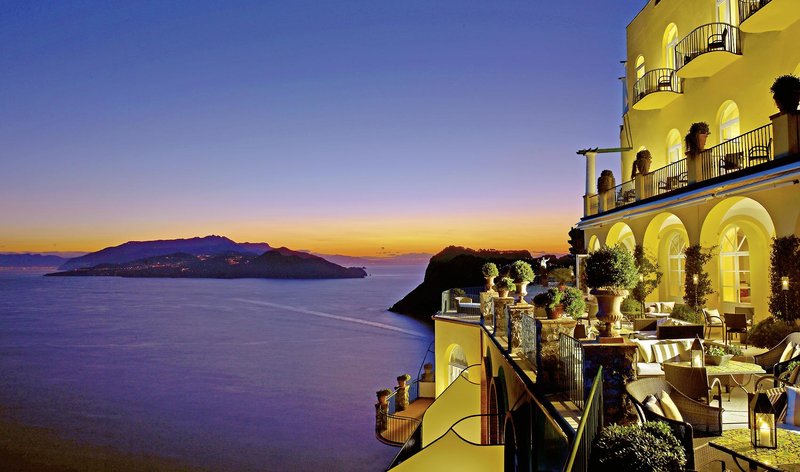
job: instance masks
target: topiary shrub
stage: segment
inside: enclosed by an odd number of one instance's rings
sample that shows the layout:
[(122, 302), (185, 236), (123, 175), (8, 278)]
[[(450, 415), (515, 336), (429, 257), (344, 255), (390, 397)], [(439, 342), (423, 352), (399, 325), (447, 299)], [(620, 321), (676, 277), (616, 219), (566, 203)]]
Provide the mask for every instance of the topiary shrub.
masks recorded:
[(559, 285), (566, 285), (574, 280), (574, 276), (571, 269), (563, 267), (553, 269), (548, 273), (557, 281)]
[(796, 331), (800, 331), (800, 327), (793, 323), (789, 323), (776, 319), (772, 317), (768, 317), (752, 327), (748, 333), (748, 342), (756, 347), (767, 348), (772, 348), (778, 344), (789, 334)]
[[(705, 305), (707, 298), (713, 291), (709, 274), (704, 270), (704, 266), (710, 261), (713, 255), (713, 248), (703, 248), (699, 245), (688, 246), (684, 251), (685, 259), (685, 279), (684, 286), (685, 294), (684, 299), (687, 305), (696, 310), (701, 310)], [(697, 275), (698, 283), (694, 284), (694, 276)]]
[(689, 322), (695, 324), (704, 324), (704, 318), (702, 310), (696, 310), (689, 306), (685, 304), (676, 304), (671, 314), (671, 317), (677, 319)]
[(586, 305), (582, 292), (576, 288), (572, 287), (566, 287), (562, 293), (561, 302), (564, 307), (564, 311), (572, 317), (576, 318), (583, 315), (586, 310)]
[(620, 311), (624, 314), (637, 316), (642, 314), (642, 307), (641, 303), (630, 296), (624, 298), (621, 304)]
[(777, 106), (781, 113), (797, 113), (800, 100), (800, 78), (790, 74), (777, 77), (770, 89), (773, 94), (773, 98)]
[(640, 277), (636, 284), (631, 291), (631, 297), (641, 304), (645, 302), (648, 295), (654, 291), (660, 284), (663, 275), (656, 260), (646, 253), (643, 245), (636, 245), (634, 252), (634, 261)]
[(513, 263), (511, 267), (511, 274), (515, 282), (519, 283), (524, 282), (532, 282), (535, 276), (530, 264), (524, 261), (518, 260)]
[(686, 454), (681, 444), (666, 424), (662, 422), (647, 422), (641, 425), (635, 424), (625, 426), (611, 425), (603, 429), (594, 440), (589, 463), (589, 470), (612, 470), (628, 472), (648, 472), (659, 471), (663, 472), (682, 471), (686, 463)]
[(504, 290), (512, 291), (516, 290), (516, 286), (513, 280), (509, 277), (502, 277), (495, 285), (496, 291), (506, 291)]
[(638, 281), (638, 273), (636, 269), (633, 256), (625, 247), (618, 245), (613, 247), (605, 247), (593, 252), (586, 258), (585, 266), (587, 285), (593, 289), (608, 290), (616, 293), (633, 288)]
[[(796, 236), (792, 235), (773, 239), (770, 260), (770, 285), (771, 291), (769, 301), (769, 311), (777, 318), (789, 322), (800, 319), (800, 283), (800, 239)], [(789, 290), (783, 291), (781, 280), (784, 276), (790, 279)]]
[(485, 277), (495, 277), (499, 275), (499, 271), (495, 263), (490, 262), (486, 262), (482, 267), (482, 275)]

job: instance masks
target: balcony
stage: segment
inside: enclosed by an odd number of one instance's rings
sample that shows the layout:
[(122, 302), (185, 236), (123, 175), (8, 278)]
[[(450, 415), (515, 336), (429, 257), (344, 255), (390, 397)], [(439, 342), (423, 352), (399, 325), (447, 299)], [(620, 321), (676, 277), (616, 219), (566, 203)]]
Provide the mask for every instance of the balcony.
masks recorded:
[(772, 124), (768, 124), (706, 150), (693, 160), (683, 159), (621, 184), (604, 193), (584, 196), (586, 218), (624, 208), (645, 200), (654, 200), (692, 189), (700, 189), (745, 175), (768, 167), (775, 157), (775, 150)]
[(681, 82), (673, 69), (663, 68), (649, 71), (633, 85), (633, 109), (638, 110), (653, 110), (662, 108), (676, 99), (682, 92)]
[(677, 73), (680, 78), (692, 78), (709, 77), (738, 59), (741, 55), (741, 46), (739, 29), (732, 25), (724, 23), (712, 23), (698, 27), (677, 44), (675, 49)]
[(743, 32), (750, 33), (759, 33), (773, 31), (781, 31), (796, 21), (800, 20), (800, 9), (797, 4), (796, 0), (739, 0), (739, 16), (741, 20), (740, 28)]

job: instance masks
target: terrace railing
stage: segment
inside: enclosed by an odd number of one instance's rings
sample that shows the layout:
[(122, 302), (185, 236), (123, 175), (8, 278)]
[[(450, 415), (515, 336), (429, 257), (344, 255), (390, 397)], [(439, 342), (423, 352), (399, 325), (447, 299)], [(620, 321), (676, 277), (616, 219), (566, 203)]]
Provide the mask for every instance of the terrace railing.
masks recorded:
[(770, 3), (771, 0), (739, 0), (739, 13), (740, 23), (744, 22), (754, 14), (765, 6)]
[(701, 163), (701, 168), (698, 180), (707, 180), (743, 170), (773, 160), (774, 153), (772, 147), (773, 142), (772, 125), (768, 124), (703, 151), (700, 155)]
[(441, 315), (453, 318), (458, 318), (468, 322), (479, 323), (482, 315), (479, 308), (475, 307), (465, 307), (455, 298), (462, 297), (468, 297), (472, 303), (480, 303), (480, 293), (484, 291), (484, 287), (467, 287), (465, 288), (453, 288), (442, 292), (441, 299)]
[(534, 368), (536, 370), (538, 370), (537, 342), (538, 332), (539, 330), (537, 320), (531, 315), (523, 313), (520, 325), (522, 331), (520, 334), (522, 354)]
[(654, 171), (643, 176), (644, 188), (644, 196), (645, 198), (664, 194), (680, 188), (685, 187), (688, 183), (687, 159), (682, 159)]
[(583, 347), (580, 341), (568, 335), (561, 333), (559, 336), (559, 348), (560, 360), (562, 369), (560, 379), (560, 388), (567, 395), (568, 399), (580, 409), (584, 409), (585, 402), (584, 391), (584, 381), (583, 377), (584, 369), (584, 354)]
[(591, 195), (584, 195), (584, 204), (585, 212), (586, 216), (590, 216), (595, 215), (599, 212), (599, 194), (593, 194)]
[(585, 472), (589, 470), (589, 466), (588, 462), (591, 454), (591, 447), (595, 438), (602, 428), (603, 422), (603, 370), (600, 366), (594, 380), (582, 415), (574, 438), (568, 459), (563, 470), (565, 472)]
[(725, 51), (736, 54), (741, 54), (741, 46), (739, 29), (735, 26), (725, 23), (710, 23), (698, 27), (690, 33), (675, 46), (675, 56), (676, 69), (680, 69), (693, 60), (702, 54), (719, 51)]
[(681, 82), (674, 69), (666, 68), (660, 68), (649, 71), (633, 85), (633, 105), (641, 100), (646, 96), (652, 93), (659, 92), (667, 92), (682, 93)]
[[(397, 415), (397, 395), (399, 391), (396, 390), (387, 397), (388, 408), (383, 418), (376, 421), (376, 435), (380, 441), (390, 445), (400, 446), (406, 443), (419, 426), (421, 420)], [(419, 398), (419, 378), (408, 384), (409, 404)]]

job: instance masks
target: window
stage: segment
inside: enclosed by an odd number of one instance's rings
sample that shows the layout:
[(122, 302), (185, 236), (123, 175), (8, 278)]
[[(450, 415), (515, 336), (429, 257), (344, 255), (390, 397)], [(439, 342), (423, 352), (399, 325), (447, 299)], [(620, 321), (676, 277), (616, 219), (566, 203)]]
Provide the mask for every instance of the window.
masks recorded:
[(737, 225), (730, 225), (722, 234), (720, 245), (720, 260), (722, 287), (722, 302), (745, 303), (751, 303), (749, 242), (743, 231)]
[(635, 69), (635, 73), (636, 81), (640, 80), (645, 74), (645, 66), (644, 57), (640, 55), (637, 59), (636, 62)]
[[(456, 345), (453, 349), (450, 355), (448, 373), (449, 380), (448, 383), (451, 383), (458, 378), (467, 366), (466, 356), (461, 346)], [(464, 373), (466, 378), (467, 373)]]
[(670, 24), (665, 33), (664, 42), (665, 46), (664, 55), (665, 53), (664, 59), (665, 67), (671, 69), (675, 69), (675, 48), (679, 40), (677, 27), (673, 24)]
[(731, 1), (729, 0), (716, 0), (716, 14), (717, 22), (731, 24), (733, 24)]
[(682, 149), (682, 140), (679, 130), (674, 129), (669, 132), (667, 140), (667, 149), (668, 163), (676, 162), (683, 159), (684, 155)]
[(670, 297), (682, 297), (684, 293), (685, 265), (685, 258), (684, 251), (687, 245), (686, 241), (680, 233), (676, 232), (669, 240), (668, 253), (668, 293)]
[(723, 105), (720, 115), (720, 142), (724, 142), (740, 136), (740, 132), (739, 111), (737, 105), (731, 101)]

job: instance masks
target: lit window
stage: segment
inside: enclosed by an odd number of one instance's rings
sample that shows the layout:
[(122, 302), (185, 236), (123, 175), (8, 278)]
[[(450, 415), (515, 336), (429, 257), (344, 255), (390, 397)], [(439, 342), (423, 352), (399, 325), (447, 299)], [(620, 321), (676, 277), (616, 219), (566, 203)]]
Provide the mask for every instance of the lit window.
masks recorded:
[(734, 102), (730, 102), (725, 105), (720, 116), (720, 142), (724, 142), (735, 138), (740, 135), (740, 130), (739, 111), (737, 106)]
[(685, 240), (681, 234), (676, 232), (669, 242), (668, 251), (668, 285), (670, 297), (682, 297), (684, 293), (685, 263), (685, 258), (684, 251), (687, 245)]
[(716, 0), (716, 12), (717, 22), (723, 23), (732, 24), (732, 15), (731, 0)]
[(682, 149), (682, 141), (679, 130), (674, 129), (668, 134), (667, 143), (667, 149), (668, 163), (676, 162), (680, 160), (684, 157)]
[(671, 24), (666, 31), (665, 36), (665, 67), (671, 69), (675, 69), (675, 49), (679, 40), (677, 27), (673, 24)]
[[(463, 350), (460, 346), (456, 345), (452, 350), (449, 361), (449, 383), (451, 383), (458, 378), (467, 366), (466, 356)], [(467, 376), (466, 371), (463, 375)]]
[(751, 303), (749, 244), (746, 234), (737, 226), (731, 225), (723, 232), (720, 243), (720, 262), (722, 282), (722, 298), (724, 302), (745, 303)]
[(640, 55), (637, 59), (636, 61), (635, 72), (635, 76), (637, 81), (641, 79), (645, 74), (645, 66), (644, 57)]

